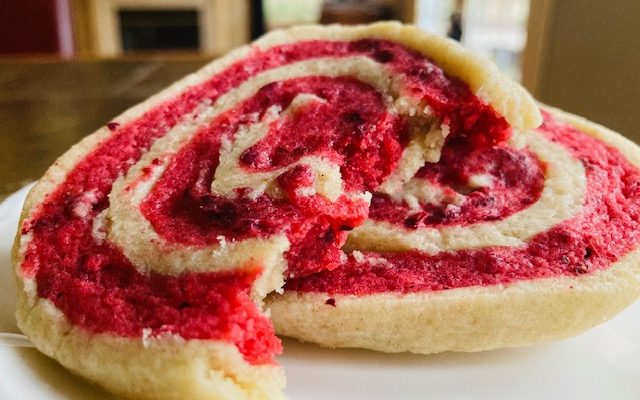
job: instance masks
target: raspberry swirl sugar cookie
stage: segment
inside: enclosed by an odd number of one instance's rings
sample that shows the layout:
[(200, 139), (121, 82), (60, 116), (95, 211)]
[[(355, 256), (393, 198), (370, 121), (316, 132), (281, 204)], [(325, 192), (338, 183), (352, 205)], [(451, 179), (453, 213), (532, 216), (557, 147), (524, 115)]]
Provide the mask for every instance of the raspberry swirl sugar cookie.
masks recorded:
[(347, 260), (337, 269), (288, 280), (283, 295), (273, 295), (268, 302), (277, 333), (332, 347), (359, 347), (389, 352), (435, 353), (445, 351), (476, 351), (525, 345), (575, 335), (616, 315), (640, 296), (640, 151), (634, 143), (603, 127), (555, 109), (545, 109), (543, 125), (494, 148), (468, 151), (453, 142), (445, 147), (438, 163), (424, 165), (396, 194), (374, 191), (368, 220), (352, 232), (345, 247), (350, 252)]
[[(281, 397), (285, 378), (274, 357), (282, 350), (260, 301), (269, 293), (281, 289), (284, 281), (342, 268), (359, 253), (344, 254), (342, 248), (350, 231), (365, 235), (380, 224), (352, 231), (366, 221), (373, 194), (392, 197), (422, 178), (424, 164), (437, 162), (453, 144), (462, 151), (485, 151), (540, 124), (538, 107), (522, 89), (498, 73), (495, 67), (468, 54), (456, 44), (399, 24), (380, 24), (364, 27), (308, 27), (273, 33), (211, 64), (123, 114), (69, 150), (47, 172), (27, 197), (13, 256), (19, 288), (18, 324), (39, 349), (72, 371), (126, 397), (145, 399), (260, 399)], [(518, 186), (525, 202), (538, 193), (528, 184), (541, 184), (537, 174)], [(512, 154), (536, 166), (536, 157), (515, 149)], [(391, 213), (385, 221), (390, 232), (399, 226)], [(420, 230), (409, 231), (407, 246), (412, 246)], [(506, 209), (523, 208), (505, 196)], [(518, 163), (504, 158), (508, 168), (522, 168)], [(300, 306), (314, 303), (303, 296)], [(389, 246), (403, 246), (393, 238)]]

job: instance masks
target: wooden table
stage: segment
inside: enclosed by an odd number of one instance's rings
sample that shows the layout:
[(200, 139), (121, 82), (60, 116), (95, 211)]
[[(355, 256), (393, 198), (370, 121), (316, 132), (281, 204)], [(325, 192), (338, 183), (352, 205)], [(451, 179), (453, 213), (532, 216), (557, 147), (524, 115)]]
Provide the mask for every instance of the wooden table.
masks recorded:
[(92, 60), (67, 62), (49, 59), (11, 60), (0, 60), (0, 199), (30, 182), (38, 179), (51, 164), (72, 145), (112, 119), (126, 109), (162, 89), (172, 82), (204, 65), (209, 59), (193, 56), (180, 56), (169, 58), (165, 56), (161, 58), (146, 57), (108, 60)]

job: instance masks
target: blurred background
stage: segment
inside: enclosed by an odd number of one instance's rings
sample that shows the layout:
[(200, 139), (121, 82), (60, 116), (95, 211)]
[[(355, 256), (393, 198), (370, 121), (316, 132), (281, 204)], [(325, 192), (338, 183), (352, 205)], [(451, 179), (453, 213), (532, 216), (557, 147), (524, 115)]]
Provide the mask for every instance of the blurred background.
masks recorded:
[(354, 24), (385, 20), (397, 20), (410, 23), (461, 42), (470, 49), (494, 60), (502, 71), (520, 81), (541, 101), (587, 117), (618, 131), (635, 141), (640, 140), (640, 5), (636, 0), (360, 0), (1, 0), (0, 9), (0, 199), (40, 176), (49, 165), (71, 145), (107, 122), (114, 116), (212, 59), (273, 29), (308, 23), (331, 23)]

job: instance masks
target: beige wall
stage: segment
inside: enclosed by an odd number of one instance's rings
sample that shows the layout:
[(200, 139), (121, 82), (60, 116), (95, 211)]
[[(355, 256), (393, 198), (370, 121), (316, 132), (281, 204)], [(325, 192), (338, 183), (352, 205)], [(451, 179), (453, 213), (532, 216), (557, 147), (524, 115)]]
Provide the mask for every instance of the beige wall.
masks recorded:
[(533, 0), (530, 21), (530, 36), (533, 47), (539, 42), (539, 49), (528, 49), (525, 53), (523, 82), (534, 94), (541, 101), (587, 117), (622, 133), (636, 142), (640, 142), (640, 0)]

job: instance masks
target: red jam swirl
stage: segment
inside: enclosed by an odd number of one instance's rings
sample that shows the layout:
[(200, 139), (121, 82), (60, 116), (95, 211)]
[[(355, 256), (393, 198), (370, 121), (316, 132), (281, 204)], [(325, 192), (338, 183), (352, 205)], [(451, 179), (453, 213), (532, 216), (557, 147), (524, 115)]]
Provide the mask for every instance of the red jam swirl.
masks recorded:
[[(203, 104), (212, 103), (254, 75), (276, 67), (312, 58), (366, 56), (386, 65), (392, 72), (404, 75), (408, 94), (424, 101), (451, 130), (451, 138), (458, 138), (473, 148), (489, 147), (506, 139), (511, 132), (507, 122), (490, 107), (472, 94), (464, 83), (448, 76), (426, 58), (397, 44), (380, 40), (349, 41), (312, 41), (287, 44), (264, 50), (256, 48), (247, 56), (206, 81), (192, 86), (127, 123), (109, 123), (110, 134), (68, 172), (67, 176), (24, 223), (22, 233), (31, 235), (21, 268), (25, 276), (35, 278), (39, 297), (49, 299), (73, 324), (93, 333), (110, 333), (126, 337), (141, 337), (145, 328), (153, 335), (172, 333), (188, 339), (220, 339), (234, 344), (251, 364), (270, 363), (281, 348), (270, 323), (250, 299), (250, 287), (263, 268), (257, 264), (252, 273), (206, 274), (189, 273), (174, 277), (141, 273), (110, 243), (97, 243), (91, 235), (93, 218), (109, 206), (109, 194), (115, 180), (129, 169), (154, 143)], [(326, 204), (305, 203), (302, 199), (279, 200), (263, 197), (232, 202), (214, 197), (207, 190), (216, 162), (222, 131), (234, 132), (246, 111), (266, 109), (257, 99), (265, 98), (266, 104), (287, 104), (296, 91), (309, 91), (339, 104), (342, 95), (362, 106), (344, 105), (351, 113), (336, 112), (336, 106), (317, 107), (313, 110), (328, 120), (314, 119), (313, 113), (304, 113), (273, 127), (266, 141), (258, 144), (256, 154), (268, 153), (267, 163), (247, 152), (241, 159), (246, 168), (257, 170), (273, 168), (299, 159), (303, 154), (328, 154), (341, 160), (341, 169), (350, 190), (364, 190), (376, 184), (391, 171), (404, 144), (402, 121), (381, 109), (379, 95), (371, 92), (371, 88), (349, 79), (327, 79), (321, 77), (280, 82), (262, 89), (258, 94), (203, 129), (181, 150), (141, 209), (165, 240), (188, 244), (209, 244), (218, 231), (241, 237), (266, 235), (279, 230), (295, 241), (287, 258), (304, 272), (317, 267), (303, 262), (318, 256), (332, 268), (345, 233), (362, 220), (364, 212), (354, 204), (341, 203), (339, 210), (329, 210)], [(87, 214), (76, 215), (73, 208), (89, 192), (96, 200)], [(205, 171), (205, 179), (199, 181), (194, 171)], [(289, 179), (291, 185), (304, 184), (295, 178)], [(309, 128), (296, 137), (302, 127)]]
[[(430, 255), (416, 251), (391, 254), (368, 254), (376, 258), (383, 258), (386, 262), (357, 261), (352, 255), (345, 264), (332, 271), (321, 272), (308, 277), (287, 280), (286, 290), (306, 292), (324, 292), (330, 294), (347, 294), (362, 295), (389, 292), (411, 293), (477, 286), (485, 286), (557, 276), (578, 276), (607, 268), (637, 246), (640, 239), (640, 171), (617, 150), (544, 113), (545, 121), (538, 131), (550, 140), (563, 146), (584, 165), (587, 181), (586, 195), (582, 209), (579, 214), (530, 239), (523, 247), (495, 247), (442, 253)], [(499, 188), (521, 179), (520, 168), (502, 169)], [(456, 218), (432, 221), (435, 226), (445, 223), (460, 224)], [(530, 156), (523, 152), (516, 160), (531, 165)], [(469, 212), (473, 216), (485, 215), (482, 205)], [(403, 224), (402, 218), (390, 218), (398, 224)], [(491, 221), (491, 218), (475, 218), (482, 221)], [(538, 186), (536, 179), (529, 183)], [(522, 194), (527, 190), (516, 190)]]
[[(453, 225), (466, 225), (474, 223), (500, 220), (530, 206), (538, 200), (544, 187), (544, 173), (545, 165), (528, 151), (520, 151), (504, 144), (488, 149), (472, 151), (459, 151), (454, 147), (446, 147), (438, 163), (429, 163), (419, 170), (415, 178), (425, 180), (449, 194), (450, 199), (433, 203), (421, 202), (419, 209), (410, 208), (406, 202), (393, 201), (387, 194), (374, 193), (371, 204), (369, 217), (375, 220), (381, 220), (403, 225), (407, 229)], [(475, 186), (471, 184), (473, 177), (480, 175), (489, 180), (487, 186)]]

